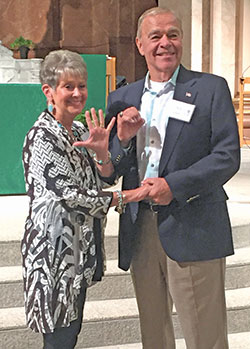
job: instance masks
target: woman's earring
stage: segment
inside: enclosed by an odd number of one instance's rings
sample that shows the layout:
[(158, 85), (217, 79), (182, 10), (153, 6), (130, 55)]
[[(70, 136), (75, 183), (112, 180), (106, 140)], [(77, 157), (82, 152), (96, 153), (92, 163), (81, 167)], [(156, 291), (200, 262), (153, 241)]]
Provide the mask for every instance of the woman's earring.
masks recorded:
[(53, 111), (53, 106), (50, 102), (50, 104), (48, 104), (48, 110), (51, 114)]

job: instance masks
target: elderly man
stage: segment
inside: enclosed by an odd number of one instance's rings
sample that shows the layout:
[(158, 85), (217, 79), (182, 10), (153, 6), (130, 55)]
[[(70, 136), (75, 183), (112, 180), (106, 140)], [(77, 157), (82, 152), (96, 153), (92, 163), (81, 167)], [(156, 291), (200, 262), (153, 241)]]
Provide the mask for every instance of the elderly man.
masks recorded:
[[(119, 266), (126, 271), (130, 266), (139, 310), (143, 349), (172, 349), (176, 347), (172, 319), (172, 308), (174, 303), (177, 311), (185, 340), (188, 349), (228, 349), (224, 283), (225, 277), (225, 257), (234, 253), (232, 239), (231, 227), (226, 204), (227, 196), (222, 187), (239, 169), (240, 157), (237, 124), (229, 90), (225, 79), (214, 75), (187, 70), (181, 65), (183, 35), (181, 21), (170, 10), (159, 8), (148, 9), (139, 19), (136, 43), (140, 54), (145, 57), (148, 69), (148, 73), (144, 79), (121, 88), (109, 95), (106, 121), (117, 114), (117, 122), (110, 139), (110, 148), (116, 175), (123, 176), (123, 189), (130, 189), (141, 185), (150, 184), (149, 198), (139, 203), (126, 204), (126, 196), (122, 196), (120, 206), (124, 208), (120, 217), (119, 238)], [(115, 178), (109, 178), (110, 183)]]

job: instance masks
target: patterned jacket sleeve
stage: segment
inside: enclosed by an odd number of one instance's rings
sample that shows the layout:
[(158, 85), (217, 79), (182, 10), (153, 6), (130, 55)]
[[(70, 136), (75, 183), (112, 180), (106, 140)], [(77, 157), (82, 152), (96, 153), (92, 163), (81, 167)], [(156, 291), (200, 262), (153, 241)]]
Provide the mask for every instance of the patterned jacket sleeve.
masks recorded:
[(112, 193), (100, 190), (87, 157), (65, 139), (59, 137), (49, 130), (45, 128), (34, 126), (27, 135), (25, 140), (23, 152), (23, 160), (27, 190), (30, 194), (34, 191), (41, 191), (41, 197), (47, 195), (56, 201), (60, 201), (67, 211), (73, 210), (85, 213), (97, 218), (101, 218), (107, 214), (112, 198)]

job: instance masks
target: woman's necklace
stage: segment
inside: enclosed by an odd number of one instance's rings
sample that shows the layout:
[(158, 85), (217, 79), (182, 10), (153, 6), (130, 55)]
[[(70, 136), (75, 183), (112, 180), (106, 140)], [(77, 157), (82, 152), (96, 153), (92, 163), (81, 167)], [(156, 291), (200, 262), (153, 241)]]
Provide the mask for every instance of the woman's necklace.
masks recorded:
[(63, 125), (57, 120), (57, 122), (60, 128), (64, 129), (67, 133), (72, 142), (78, 141), (77, 140), (77, 136), (76, 132), (72, 130), (72, 127), (70, 131)]

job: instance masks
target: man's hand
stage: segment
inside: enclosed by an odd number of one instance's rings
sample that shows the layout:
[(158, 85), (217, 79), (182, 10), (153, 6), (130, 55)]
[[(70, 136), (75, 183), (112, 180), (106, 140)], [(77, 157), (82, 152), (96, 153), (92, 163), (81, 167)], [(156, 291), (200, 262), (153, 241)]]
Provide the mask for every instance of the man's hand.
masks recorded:
[(146, 184), (145, 185), (138, 187), (134, 189), (127, 190), (123, 190), (123, 192), (125, 195), (125, 203), (130, 202), (138, 202), (147, 198), (150, 189), (150, 185)]
[(168, 184), (164, 178), (146, 178), (142, 183), (142, 185), (150, 184), (150, 190), (148, 194), (148, 198), (158, 205), (168, 205), (173, 199), (173, 195), (170, 188)]
[(137, 132), (144, 123), (145, 122), (143, 118), (141, 118), (140, 114), (136, 108), (134, 107), (130, 107), (117, 114), (117, 135), (123, 147), (129, 146), (128, 145), (131, 139), (135, 136)]

